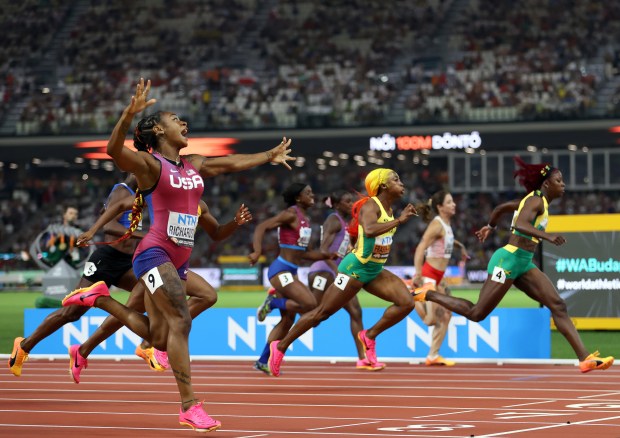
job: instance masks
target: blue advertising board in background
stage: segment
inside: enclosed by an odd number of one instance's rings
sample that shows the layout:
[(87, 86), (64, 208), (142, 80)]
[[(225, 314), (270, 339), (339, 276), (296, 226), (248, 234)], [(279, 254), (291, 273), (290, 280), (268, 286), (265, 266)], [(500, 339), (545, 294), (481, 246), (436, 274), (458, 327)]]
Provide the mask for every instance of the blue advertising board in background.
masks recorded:
[[(550, 359), (550, 313), (547, 308), (519, 309), (508, 308), (494, 310), (483, 322), (476, 323), (454, 314), (447, 335), (440, 352), (444, 356), (452, 358)], [(280, 319), (275, 314), (269, 315), (263, 323), (257, 321), (254, 309), (211, 309), (198, 317), (193, 323), (190, 339), (190, 352), (193, 357), (244, 358), (256, 358), (261, 353), (269, 332)], [(313, 358), (320, 359), (353, 358), (357, 356), (349, 326), (349, 318), (345, 311), (341, 310), (293, 343), (287, 357)], [(377, 337), (377, 350), (380, 360), (425, 358), (431, 341), (432, 330), (421, 321), (416, 312), (412, 312), (407, 318)], [(38, 344), (31, 353), (55, 355), (66, 354), (69, 345), (84, 342), (104, 320), (107, 314), (99, 309), (92, 309), (77, 322), (68, 324)], [(140, 338), (124, 327), (94, 350), (92, 355), (115, 357), (133, 355)], [(29, 335), (53, 309), (26, 309), (25, 314), (25, 335)], [(385, 309), (367, 308), (363, 310), (364, 327), (371, 327), (381, 316)]]

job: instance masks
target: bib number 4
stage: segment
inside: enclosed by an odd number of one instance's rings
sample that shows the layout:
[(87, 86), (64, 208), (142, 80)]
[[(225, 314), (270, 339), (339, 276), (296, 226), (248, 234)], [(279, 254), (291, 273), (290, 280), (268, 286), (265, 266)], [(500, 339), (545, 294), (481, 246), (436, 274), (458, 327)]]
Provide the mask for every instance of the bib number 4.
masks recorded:
[(506, 277), (505, 271), (500, 267), (494, 267), (494, 269), (491, 278), (492, 281), (497, 282), (503, 284), (505, 283)]

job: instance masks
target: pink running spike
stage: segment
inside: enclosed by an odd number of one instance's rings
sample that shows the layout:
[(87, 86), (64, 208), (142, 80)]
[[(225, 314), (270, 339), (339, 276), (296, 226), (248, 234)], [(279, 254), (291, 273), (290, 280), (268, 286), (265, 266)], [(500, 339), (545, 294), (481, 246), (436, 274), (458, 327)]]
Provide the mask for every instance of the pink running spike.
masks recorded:
[(88, 287), (77, 289), (66, 296), (62, 301), (62, 305), (65, 307), (73, 305), (93, 307), (97, 298), (103, 296), (110, 296), (108, 288), (104, 281), (99, 281)]
[(88, 360), (80, 355), (79, 350), (80, 345), (73, 345), (69, 347), (70, 363), (70, 373), (75, 383), (78, 384), (80, 383), (80, 375), (82, 370), (88, 367)]
[(182, 425), (186, 425), (198, 432), (209, 432), (221, 428), (221, 422), (213, 419), (205, 412), (202, 406), (204, 402), (201, 402), (191, 407), (187, 411), (183, 412), (182, 408), (180, 409), (179, 422)]
[(367, 330), (363, 330), (358, 333), (358, 338), (362, 344), (364, 349), (367, 360), (372, 364), (377, 363), (376, 349), (376, 341), (371, 339), (366, 336)]
[(272, 375), (276, 377), (280, 376), (280, 368), (284, 357), (284, 353), (280, 352), (277, 348), (280, 341), (278, 340), (270, 343), (270, 354), (268, 362), (268, 366), (270, 371)]

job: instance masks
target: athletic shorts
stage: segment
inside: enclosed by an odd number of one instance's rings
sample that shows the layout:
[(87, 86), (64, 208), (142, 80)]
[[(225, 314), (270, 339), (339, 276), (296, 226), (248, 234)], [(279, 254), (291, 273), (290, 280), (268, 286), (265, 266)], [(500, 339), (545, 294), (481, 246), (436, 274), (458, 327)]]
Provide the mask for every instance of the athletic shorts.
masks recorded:
[(296, 276), (298, 271), (298, 267), (299, 266), (287, 261), (280, 256), (278, 256), (276, 260), (271, 264), (268, 270), (268, 279), (272, 278), (281, 272), (290, 272), (294, 276)]
[(86, 263), (85, 263), (82, 276), (87, 280), (93, 283), (100, 281), (104, 281), (108, 287), (114, 285), (118, 286), (122, 276), (132, 269), (132, 258), (133, 254), (124, 253), (110, 246), (106, 245), (97, 248), (91, 255)]
[(381, 272), (383, 270), (384, 264), (372, 262), (368, 262), (365, 264), (361, 263), (353, 253), (346, 255), (338, 266), (338, 271), (365, 284), (369, 283), (377, 277)]
[[(139, 279), (147, 272), (154, 268), (162, 265), (167, 262), (173, 263), (172, 262), (166, 251), (159, 247), (151, 247), (142, 252), (135, 257), (133, 261), (133, 269), (136, 276)], [(189, 260), (186, 260), (177, 270), (178, 274), (181, 280), (186, 281), (189, 265)]]
[[(335, 277), (336, 273), (330, 266), (326, 261), (322, 260), (321, 261), (317, 261), (312, 264), (309, 269), (309, 275), (317, 273), (322, 272), (328, 273)], [(341, 258), (334, 260), (334, 264), (335, 263), (337, 267), (342, 259)]]
[(532, 262), (534, 253), (524, 250), (509, 244), (495, 251), (489, 262), (487, 270), (488, 274), (492, 276), (491, 280), (503, 283), (505, 278), (514, 280), (532, 269), (536, 269), (536, 265)]
[(422, 267), (421, 274), (423, 278), (423, 282), (426, 283), (430, 282), (436, 285), (440, 284), (445, 272), (437, 269), (433, 267), (427, 262), (425, 262)]

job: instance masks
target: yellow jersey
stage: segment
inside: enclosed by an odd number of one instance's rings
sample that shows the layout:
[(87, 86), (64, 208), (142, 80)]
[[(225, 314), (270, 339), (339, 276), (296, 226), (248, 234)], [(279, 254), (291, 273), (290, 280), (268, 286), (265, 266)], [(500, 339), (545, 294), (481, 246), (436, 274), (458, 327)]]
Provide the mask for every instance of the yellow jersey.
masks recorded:
[[(359, 261), (363, 264), (370, 262), (385, 264), (390, 252), (393, 240), (393, 236), (397, 230), (397, 226), (384, 233), (373, 238), (369, 238), (364, 234), (362, 226), (358, 224), (358, 238), (353, 253)], [(393, 214), (389, 216), (376, 196), (371, 198), (379, 207), (381, 214), (376, 223), (385, 223), (394, 220)]]

